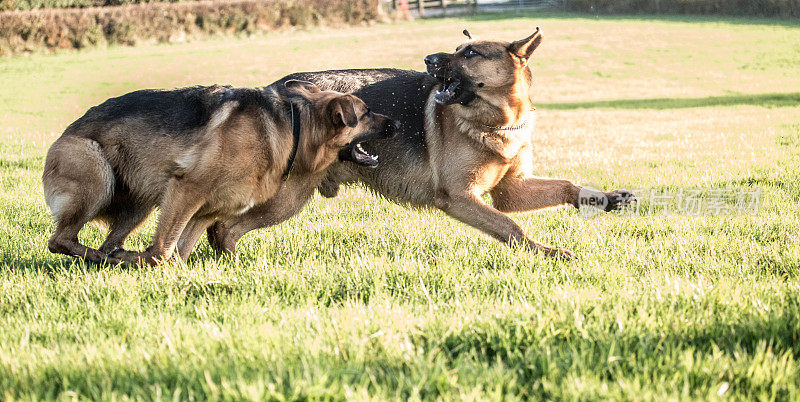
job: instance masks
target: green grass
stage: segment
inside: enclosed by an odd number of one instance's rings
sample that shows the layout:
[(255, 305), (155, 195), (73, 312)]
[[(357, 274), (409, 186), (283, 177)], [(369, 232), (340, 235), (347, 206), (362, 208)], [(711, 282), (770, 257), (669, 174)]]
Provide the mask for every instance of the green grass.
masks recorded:
[[(341, 30), (284, 33), (247, 39), (122, 48), (0, 59), (0, 398), (5, 399), (284, 399), (408, 399), (719, 399), (800, 400), (800, 160), (800, 26), (781, 20), (642, 18), (591, 18), (549, 15), (436, 20)], [(533, 238), (573, 250), (580, 258), (564, 263), (506, 247), (434, 211), (413, 211), (389, 203), (356, 186), (330, 201), (316, 196), (302, 213), (285, 224), (246, 235), (239, 246), (238, 259), (216, 259), (204, 239), (188, 264), (172, 263), (152, 269), (97, 268), (46, 251), (46, 240), (54, 229), (42, 196), (40, 177), (46, 148), (72, 120), (105, 98), (138, 88), (220, 83), (260, 86), (293, 71), (353, 67), (384, 66), (421, 69), (424, 54), (456, 48), (465, 27), (478, 36), (511, 40), (525, 36), (540, 24), (546, 37), (533, 62), (537, 113), (536, 172), (606, 188), (761, 187), (763, 203), (757, 216), (688, 217), (670, 214), (584, 218), (572, 209), (553, 209), (514, 217)], [(80, 235), (85, 242), (99, 246), (104, 231), (89, 225)], [(127, 246), (145, 248), (153, 231), (153, 220)]]

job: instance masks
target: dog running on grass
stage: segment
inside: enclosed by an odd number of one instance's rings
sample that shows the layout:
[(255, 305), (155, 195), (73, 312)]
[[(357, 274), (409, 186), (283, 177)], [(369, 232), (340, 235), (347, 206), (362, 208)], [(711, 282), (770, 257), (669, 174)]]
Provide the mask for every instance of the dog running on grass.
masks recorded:
[[(67, 128), (48, 151), (43, 176), (45, 200), (57, 225), (48, 245), (50, 251), (83, 258), (92, 263), (156, 264), (171, 257), (176, 250), (181, 258), (187, 258), (201, 235), (214, 221), (238, 216), (257, 205), (263, 220), (276, 224), (296, 215), (325, 176), (325, 169), (337, 159), (365, 166), (377, 166), (378, 159), (362, 150), (361, 141), (392, 137), (397, 123), (384, 115), (373, 113), (357, 96), (331, 91), (322, 91), (312, 83), (295, 80), (262, 88), (194, 87), (171, 90), (141, 90), (111, 99), (93, 108)], [(152, 245), (142, 253), (121, 249), (126, 238), (149, 216), (157, 205), (161, 212)], [(98, 250), (80, 244), (77, 235), (81, 228), (93, 219), (108, 223), (111, 232)]]
[[(451, 53), (435, 53), (424, 58), (427, 73), (392, 69), (361, 69), (295, 73), (278, 81), (297, 79), (314, 82), (322, 88), (355, 93), (375, 111), (388, 114), (402, 123), (395, 137), (364, 143), (365, 150), (380, 155), (381, 165), (374, 169), (365, 169), (354, 164), (335, 163), (318, 189), (323, 196), (334, 197), (341, 184), (360, 182), (386, 198), (409, 206), (438, 208), (453, 218), (482, 231), (503, 242), (542, 252), (549, 256), (569, 258), (573, 255), (570, 251), (542, 244), (529, 237), (507, 214), (563, 205), (580, 206), (582, 188), (567, 180), (539, 177), (534, 170), (537, 148), (542, 147), (534, 132), (535, 116), (529, 94), (533, 83), (532, 64), (534, 52), (542, 42), (542, 34), (538, 27), (532, 35), (512, 42), (476, 39), (465, 29), (466, 40)], [(208, 231), (209, 242), (217, 251), (233, 252), (238, 239), (249, 231), (272, 224), (255, 209), (245, 214), (216, 222)], [(604, 193), (606, 211), (622, 208), (636, 200), (628, 190), (615, 190)], [(488, 193), (491, 197), (491, 205), (482, 198)]]

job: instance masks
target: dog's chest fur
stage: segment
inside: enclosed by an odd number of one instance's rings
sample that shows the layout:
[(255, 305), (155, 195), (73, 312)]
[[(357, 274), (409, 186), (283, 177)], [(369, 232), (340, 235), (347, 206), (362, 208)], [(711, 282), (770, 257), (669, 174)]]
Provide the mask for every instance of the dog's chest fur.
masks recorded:
[(460, 176), (469, 186), (482, 192), (488, 192), (501, 180), (522, 150), (529, 147), (531, 140), (532, 121), (527, 123), (524, 128), (515, 130), (500, 130), (484, 129), (454, 113), (448, 106), (440, 109), (437, 119), (430, 119), (431, 123), (438, 120), (439, 124), (429, 126), (428, 130), (437, 130), (437, 134), (428, 137), (433, 159), (432, 167), (442, 167), (437, 169), (438, 183), (453, 182), (453, 177)]
[(459, 130), (488, 151), (496, 154), (506, 160), (511, 160), (516, 157), (522, 148), (526, 145), (530, 143), (532, 124), (528, 124), (523, 128), (515, 130), (501, 130), (489, 128), (477, 128), (472, 124), (460, 119), (456, 119)]

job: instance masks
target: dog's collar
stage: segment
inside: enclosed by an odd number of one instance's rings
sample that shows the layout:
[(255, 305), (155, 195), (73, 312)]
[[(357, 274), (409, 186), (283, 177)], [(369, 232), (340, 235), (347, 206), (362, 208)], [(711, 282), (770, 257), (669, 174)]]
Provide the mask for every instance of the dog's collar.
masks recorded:
[(530, 119), (530, 115), (537, 109), (533, 106), (528, 112), (524, 122), (522, 124), (515, 126), (498, 126), (482, 125), (483, 128), (493, 131), (514, 131), (523, 129), (527, 127), (529, 123)]
[(290, 106), (291, 122), (293, 141), (292, 150), (282, 177), (282, 182), (285, 182), (289, 177), (295, 162), (300, 140), (301, 124), (300, 113), (296, 106), (293, 102), (289, 102)]

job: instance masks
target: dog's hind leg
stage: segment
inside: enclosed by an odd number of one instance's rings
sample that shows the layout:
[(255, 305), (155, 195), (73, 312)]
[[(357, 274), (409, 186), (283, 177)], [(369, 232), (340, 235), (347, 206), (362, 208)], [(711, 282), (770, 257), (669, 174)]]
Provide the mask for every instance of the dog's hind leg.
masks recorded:
[(91, 248), (80, 244), (77, 236), (80, 229), (88, 222), (82, 221), (76, 221), (65, 223), (59, 222), (55, 234), (48, 240), (48, 247), (49, 251), (81, 258), (93, 263), (101, 263), (104, 259), (105, 254), (96, 249)]
[(109, 255), (110, 259), (119, 259), (122, 263), (133, 264), (145, 263), (154, 265), (170, 258), (174, 251), (183, 231), (190, 220), (204, 204), (206, 200), (203, 187), (175, 178), (171, 180), (159, 206), (161, 213), (152, 245), (145, 252), (137, 253), (120, 250)]
[(104, 157), (97, 142), (84, 138), (73, 136), (62, 136), (53, 145), (48, 152), (44, 168), (43, 181), (45, 200), (57, 224), (56, 231), (49, 240), (48, 247), (51, 252), (80, 257), (97, 264), (103, 260), (104, 254), (98, 250), (81, 245), (78, 240), (78, 233), (85, 224), (94, 219), (109, 202), (114, 192), (114, 179), (112, 167)]
[(112, 214), (107, 218), (110, 222), (110, 230), (106, 239), (99, 249), (102, 252), (106, 254), (121, 248), (128, 236), (138, 228), (146, 219), (150, 215), (154, 208), (151, 206), (146, 206), (131, 202), (124, 202), (122, 203), (113, 205), (108, 209), (113, 209)]

